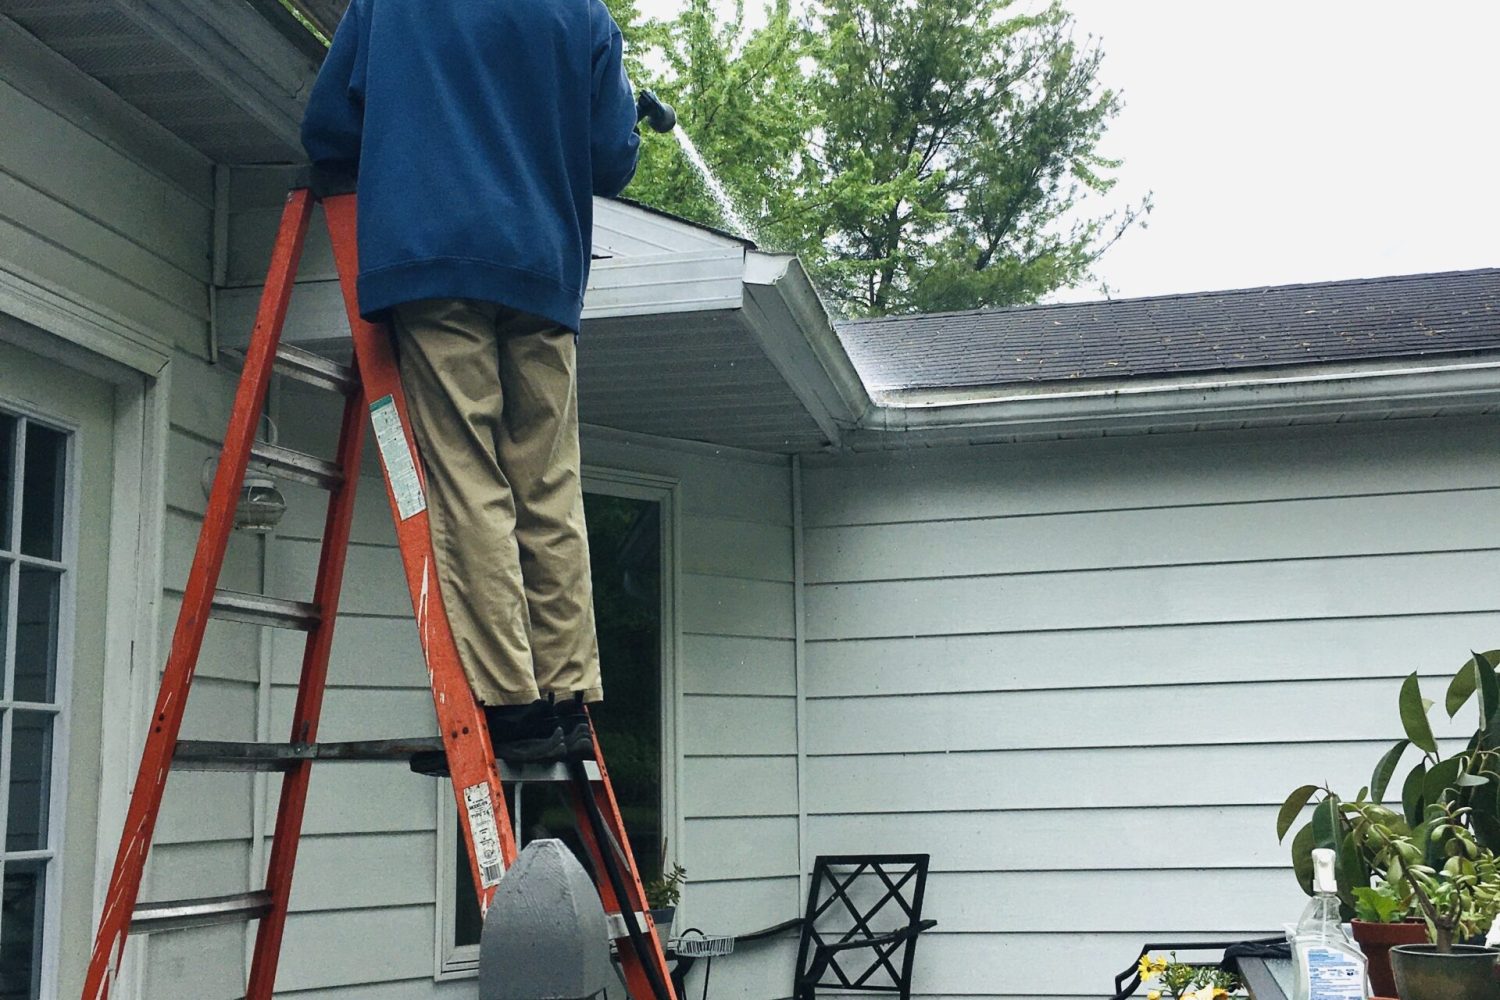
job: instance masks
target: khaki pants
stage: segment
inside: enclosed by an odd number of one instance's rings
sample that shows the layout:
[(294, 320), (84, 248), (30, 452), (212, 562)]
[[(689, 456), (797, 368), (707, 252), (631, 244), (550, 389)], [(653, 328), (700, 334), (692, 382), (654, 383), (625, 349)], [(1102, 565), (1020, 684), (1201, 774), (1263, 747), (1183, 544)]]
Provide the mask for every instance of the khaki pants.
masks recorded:
[(519, 706), (551, 692), (562, 699), (581, 691), (590, 703), (602, 699), (580, 471), (574, 334), (544, 320), (494, 304), (467, 300), (427, 300), (396, 307), (392, 323), (398, 343), (401, 376), (427, 477), (429, 521), (442, 594), (465, 673), (480, 704)]

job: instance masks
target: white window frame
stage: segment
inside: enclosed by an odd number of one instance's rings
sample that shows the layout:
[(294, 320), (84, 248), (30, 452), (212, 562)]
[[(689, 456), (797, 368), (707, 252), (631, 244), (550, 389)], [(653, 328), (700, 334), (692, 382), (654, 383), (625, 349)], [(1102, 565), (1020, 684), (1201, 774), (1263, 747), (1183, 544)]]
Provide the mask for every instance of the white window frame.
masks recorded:
[[(158, 677), (158, 624), (164, 559), (163, 545), (173, 346), (159, 334), (102, 311), (59, 286), (36, 281), (0, 267), (0, 315), (20, 322), (5, 325), (6, 342), (115, 386), (115, 417), (112, 437), (114, 476), (111, 493), (108, 562), (109, 605), (105, 612), (104, 705), (118, 707), (105, 713), (99, 739), (102, 764), (98, 794), (91, 928), (98, 925), (123, 824)], [(143, 1000), (145, 993), (144, 938), (132, 938), (127, 944), (114, 991), (127, 1000)], [(43, 419), (55, 425), (65, 425), (44, 412)], [(61, 919), (60, 904), (52, 910)]]
[[(10, 578), (6, 606), (0, 610), (7, 624), (17, 622), (20, 568), (28, 564), (61, 571), (54, 680), (54, 714), (47, 809), (47, 837), (42, 850), (9, 852), (0, 842), (0, 857), (3, 861), (46, 860), (39, 997), (56, 996), (61, 963), (61, 919), (68, 767), (71, 741), (71, 697), (76, 616), (80, 460), (76, 423), (8, 398), (0, 398), (0, 414), (18, 419), (12, 467), (17, 470), (9, 519), (12, 545), (5, 558), (10, 565), (3, 570)], [(28, 422), (65, 434), (63, 526), (59, 561), (20, 554), (21, 504), (26, 444), (23, 429)], [(0, 740), (0, 815), (8, 818), (13, 719), (7, 710)], [(0, 655), (0, 666), (9, 669), (16, 652), (16, 628), (8, 628)], [(0, 697), (0, 709), (38, 710), (44, 703), (7, 701)]]
[[(681, 698), (679, 679), (680, 639), (675, 610), (679, 607), (677, 554), (680, 550), (680, 513), (678, 479), (617, 470), (584, 467), (583, 480), (584, 492), (658, 503), (661, 529), (661, 606), (660, 635), (661, 681), (661, 750), (663, 765), (661, 800), (663, 829), (669, 831), (672, 844), (682, 844), (681, 789), (681, 766), (677, 751)], [(455, 916), (457, 888), (454, 861), (457, 844), (456, 810), (449, 781), (436, 782), (437, 843), (435, 872), (437, 917), (435, 921), (434, 980), (439, 982), (475, 978), (478, 972), (479, 946), (457, 945)]]

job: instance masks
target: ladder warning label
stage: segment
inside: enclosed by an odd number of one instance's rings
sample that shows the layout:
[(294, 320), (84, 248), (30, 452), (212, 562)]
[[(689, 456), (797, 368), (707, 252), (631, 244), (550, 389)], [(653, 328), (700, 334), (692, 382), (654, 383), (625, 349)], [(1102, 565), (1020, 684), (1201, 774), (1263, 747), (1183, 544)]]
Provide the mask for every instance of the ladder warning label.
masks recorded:
[(481, 783), (464, 788), (463, 794), (469, 821), (469, 830), (481, 875), (482, 888), (487, 889), (499, 883), (504, 870), (497, 827), (487, 784)]
[(379, 450), (389, 483), (396, 502), (400, 519), (404, 521), (426, 510), (426, 502), (410, 448), (408, 444), (397, 408), (391, 394), (370, 403), (371, 418)]

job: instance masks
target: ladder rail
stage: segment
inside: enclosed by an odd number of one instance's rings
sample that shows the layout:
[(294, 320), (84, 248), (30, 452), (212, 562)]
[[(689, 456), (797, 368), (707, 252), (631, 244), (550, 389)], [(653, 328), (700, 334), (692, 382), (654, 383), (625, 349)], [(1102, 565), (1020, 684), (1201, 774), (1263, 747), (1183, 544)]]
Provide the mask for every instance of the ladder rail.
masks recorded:
[(241, 489), (272, 376), (274, 361), (312, 211), (310, 191), (292, 191), (285, 205), (242, 376), (240, 380), (197, 547), (152, 716), (85, 981), (84, 1000), (107, 1000), (125, 945), (175, 746), (184, 716), (189, 685), (195, 671), (234, 520), (235, 500)]
[[(324, 197), (323, 206), (355, 347), (356, 364), (366, 406), (393, 408), (396, 420), (385, 441), (377, 431), (382, 468), (426, 666), (430, 677), (436, 714), (447, 755), (457, 807), (481, 913), (487, 910), (503, 872), (515, 862), (517, 849), (484, 718), (468, 684), (449, 623), (431, 549), (431, 538), (425, 502), (426, 481), (415, 444), (389, 329), (366, 321), (360, 314), (356, 292), (358, 271), (355, 194)], [(415, 478), (415, 495), (409, 482), (401, 485), (407, 494), (398, 495), (399, 468), (393, 471), (386, 447), (404, 451)]]
[[(654, 924), (644, 890), (592, 721), (590, 729), (598, 775), (597, 781), (578, 781), (580, 768), (573, 764), (574, 780), (568, 785), (568, 795), (576, 817), (576, 825), (596, 874), (596, 882), (606, 914), (625, 923), (631, 947), (621, 946), (619, 952), (628, 990), (632, 997), (678, 1000)], [(643, 926), (631, 929), (632, 917), (643, 913), (647, 917)], [(621, 854), (628, 879), (617, 871)]]
[[(316, 742), (354, 513), (365, 426), (363, 407), (357, 393), (346, 398), (336, 462), (342, 476), (329, 498), (313, 603), (319, 612), (319, 622), (307, 635), (290, 739), (294, 743)], [(307, 759), (294, 762), (283, 775), (275, 829), (265, 882), (271, 902), (270, 911), (259, 921), (245, 1000), (272, 1000), (313, 761)]]

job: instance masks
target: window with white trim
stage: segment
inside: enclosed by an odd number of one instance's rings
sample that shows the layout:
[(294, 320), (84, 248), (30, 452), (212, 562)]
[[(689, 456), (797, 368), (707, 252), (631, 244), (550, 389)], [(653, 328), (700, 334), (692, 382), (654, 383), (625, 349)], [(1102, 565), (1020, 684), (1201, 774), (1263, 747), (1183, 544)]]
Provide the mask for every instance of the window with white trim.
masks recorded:
[(0, 650), (3, 654), (3, 687), (0, 691), (0, 880), (0, 1000), (38, 1000), (43, 973), (47, 902), (50, 882), (56, 880), (56, 825), (53, 810), (54, 745), (60, 745), (59, 720), (61, 709), (58, 680), (65, 596), (71, 586), (72, 557), (65, 539), (73, 527), (66, 524), (70, 435), (29, 418), (0, 411)]
[[(640, 875), (646, 882), (660, 875), (669, 808), (669, 770), (672, 750), (665, 736), (664, 714), (671, 699), (664, 685), (667, 654), (662, 638), (670, 633), (670, 588), (664, 585), (663, 533), (670, 530), (671, 493), (660, 485), (633, 486), (607, 481), (587, 483), (585, 495), (597, 629), (607, 699), (591, 711)], [(459, 842), (457, 814), (450, 787), (445, 784), (439, 792), (439, 843), (437, 957), (436, 979), (471, 976), (477, 967), (481, 923), (464, 846)], [(508, 807), (519, 847), (541, 837), (557, 837), (583, 857), (571, 806), (554, 785), (511, 786)]]

